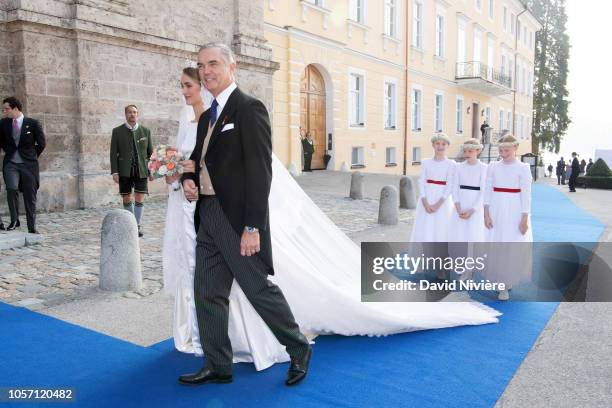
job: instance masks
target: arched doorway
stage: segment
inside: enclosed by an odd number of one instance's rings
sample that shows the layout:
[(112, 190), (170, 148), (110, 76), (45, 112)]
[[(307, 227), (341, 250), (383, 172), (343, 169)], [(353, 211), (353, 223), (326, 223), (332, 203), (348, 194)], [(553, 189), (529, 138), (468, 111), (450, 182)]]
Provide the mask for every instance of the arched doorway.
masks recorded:
[(324, 80), (320, 72), (313, 65), (308, 65), (305, 69), (301, 82), (300, 99), (300, 128), (311, 133), (313, 139), (314, 149), (311, 166), (312, 169), (325, 169), (324, 156), (326, 148), (326, 108), (325, 101), (326, 97)]

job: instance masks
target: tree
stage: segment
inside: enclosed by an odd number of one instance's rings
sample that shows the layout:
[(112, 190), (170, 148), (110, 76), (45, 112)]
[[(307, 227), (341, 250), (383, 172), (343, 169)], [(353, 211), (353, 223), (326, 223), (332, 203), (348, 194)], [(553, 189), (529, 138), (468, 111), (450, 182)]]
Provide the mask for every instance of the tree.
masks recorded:
[(570, 50), (569, 37), (566, 32), (567, 17), (565, 7), (565, 0), (528, 0), (527, 5), (544, 27), (536, 34), (534, 98), (533, 107), (532, 150), (536, 155), (541, 148), (558, 154), (561, 142), (571, 121), (568, 116), (568, 110), (569, 106), (567, 84), (569, 52)]

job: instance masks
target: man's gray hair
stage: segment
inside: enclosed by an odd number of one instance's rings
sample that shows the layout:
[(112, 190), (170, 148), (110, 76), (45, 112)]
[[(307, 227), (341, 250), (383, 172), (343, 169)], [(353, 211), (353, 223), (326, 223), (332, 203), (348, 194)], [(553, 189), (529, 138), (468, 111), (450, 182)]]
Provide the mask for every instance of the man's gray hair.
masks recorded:
[(207, 49), (214, 48), (219, 49), (224, 59), (226, 64), (231, 64), (236, 62), (233, 52), (230, 47), (223, 43), (211, 42), (213, 43), (208, 43), (200, 47), (200, 51)]

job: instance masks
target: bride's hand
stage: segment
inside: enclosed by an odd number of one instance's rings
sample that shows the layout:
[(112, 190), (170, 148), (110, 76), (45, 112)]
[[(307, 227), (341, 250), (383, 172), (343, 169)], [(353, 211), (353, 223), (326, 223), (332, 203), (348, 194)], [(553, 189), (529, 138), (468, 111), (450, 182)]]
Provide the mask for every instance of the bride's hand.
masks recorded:
[(181, 174), (179, 174), (178, 172), (171, 176), (165, 176), (166, 183), (170, 185), (171, 184), (173, 184), (173, 182), (179, 180), (181, 176)]
[(192, 160), (185, 160), (180, 162), (180, 163), (183, 167), (183, 172), (186, 173), (195, 173), (195, 162)]

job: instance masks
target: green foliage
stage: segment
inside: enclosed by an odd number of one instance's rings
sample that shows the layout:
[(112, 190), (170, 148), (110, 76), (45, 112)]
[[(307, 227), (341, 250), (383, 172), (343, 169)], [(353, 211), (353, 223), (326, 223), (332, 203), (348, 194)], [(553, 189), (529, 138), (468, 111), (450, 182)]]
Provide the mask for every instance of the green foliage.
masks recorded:
[(532, 149), (536, 155), (540, 148), (558, 153), (569, 124), (568, 110), (569, 106), (567, 84), (569, 52), (570, 48), (569, 37), (566, 32), (567, 17), (565, 7), (565, 0), (528, 0), (526, 4), (543, 25), (543, 29), (536, 34), (534, 99), (533, 110), (534, 114), (532, 134)]
[(593, 165), (589, 170), (586, 175), (590, 177), (593, 176), (604, 177), (608, 177), (612, 176), (612, 172), (605, 161), (603, 159), (599, 158)]
[(593, 188), (606, 189), (612, 189), (612, 177), (608, 176), (607, 177), (595, 176), (579, 176), (576, 180), (576, 186), (581, 187)]

